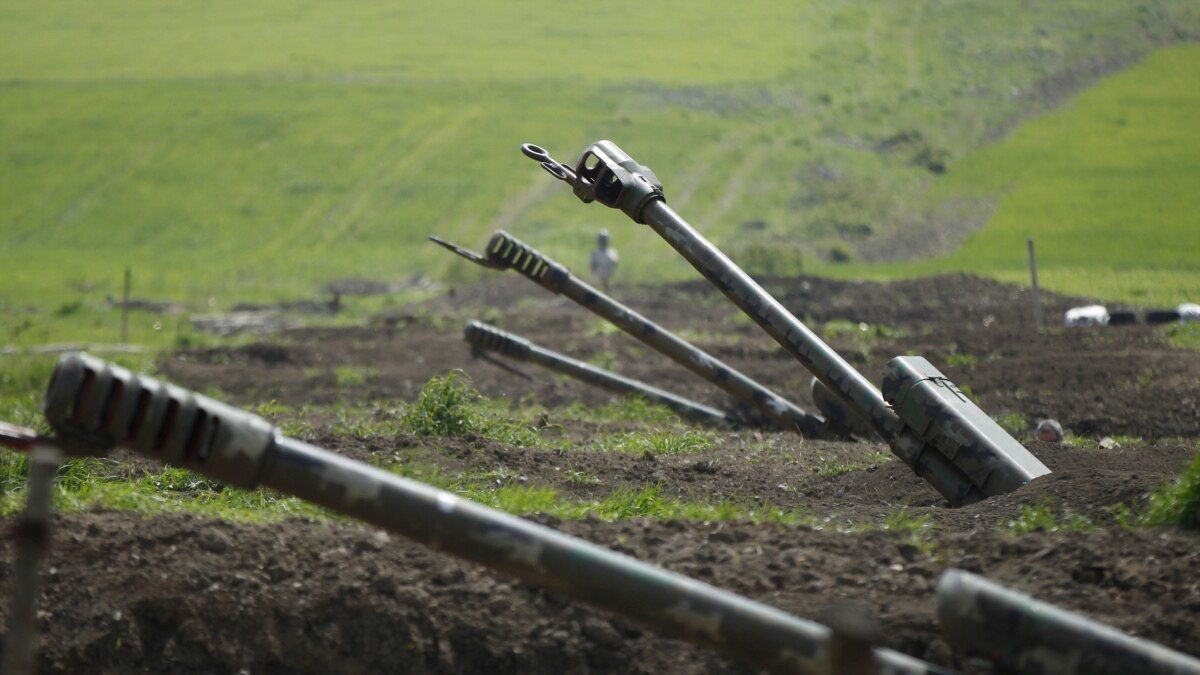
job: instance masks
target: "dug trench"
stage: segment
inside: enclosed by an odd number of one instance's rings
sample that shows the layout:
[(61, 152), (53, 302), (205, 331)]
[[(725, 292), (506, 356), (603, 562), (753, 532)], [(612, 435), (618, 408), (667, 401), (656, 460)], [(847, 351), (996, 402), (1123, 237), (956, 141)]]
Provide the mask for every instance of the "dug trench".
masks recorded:
[[(624, 336), (606, 331), (587, 313), (513, 278), (470, 287), (357, 328), (302, 329), (239, 348), (182, 351), (163, 359), (158, 369), (170, 379), (249, 407), (271, 400), (291, 407), (279, 419), (297, 422), (304, 438), (360, 460), (434, 467), (443, 475), (554, 489), (564, 499), (583, 502), (652, 485), (668, 498), (757, 507), (766, 504), (804, 516), (798, 523), (533, 517), (542, 523), (811, 619), (832, 602), (856, 601), (877, 613), (886, 645), (943, 665), (957, 662), (937, 627), (933, 590), (941, 570), (958, 566), (1188, 653), (1200, 654), (1200, 535), (1175, 528), (1124, 528), (1121, 513), (1140, 509), (1148, 492), (1176, 474), (1197, 451), (1200, 357), (1173, 349), (1157, 327), (1032, 331), (1025, 290), (961, 275), (882, 285), (806, 279), (769, 279), (769, 288), (871, 378), (895, 354), (923, 353), (1017, 433), (1054, 472), (1011, 494), (959, 509), (944, 508), (935, 492), (877, 444), (819, 441), (763, 430), (698, 430), (706, 442), (683, 453), (604, 452), (595, 439), (643, 430), (646, 422), (584, 420), (571, 405), (602, 406), (610, 395), (531, 369), (529, 382), (470, 359), (458, 333), (468, 318), (487, 318), (548, 346), (713, 404), (724, 404), (720, 393)], [(236, 524), (184, 514), (147, 517), (130, 512), (94, 511), (58, 517), (41, 615), (43, 671), (312, 672), (700, 672), (745, 670), (736, 663), (350, 521), (296, 519), (270, 524)], [(805, 405), (809, 377), (723, 299), (700, 284), (619, 288), (618, 297)], [(516, 447), (477, 435), (450, 438), (338, 426), (331, 410), (354, 407), (378, 422), (415, 397), (428, 378), (462, 368), (484, 395), (509, 398), (513, 416), (535, 410), (537, 433), (554, 447)], [(1056, 416), (1074, 435), (1070, 446), (1029, 441), (1028, 428), (1041, 416)], [(1051, 317), (1079, 299), (1049, 297)], [(12, 538), (0, 541), (0, 559), (12, 560)], [(1100, 436), (1115, 436), (1119, 444), (1097, 447)], [(1051, 514), (1055, 522), (1039, 525), (1033, 513)]]

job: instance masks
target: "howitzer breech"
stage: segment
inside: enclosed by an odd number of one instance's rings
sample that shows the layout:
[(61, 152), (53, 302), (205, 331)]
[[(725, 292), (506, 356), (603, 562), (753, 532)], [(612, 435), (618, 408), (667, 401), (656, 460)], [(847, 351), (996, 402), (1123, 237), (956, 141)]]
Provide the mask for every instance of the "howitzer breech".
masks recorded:
[(1006, 672), (1048, 675), (1200, 675), (1200, 661), (1157, 644), (1132, 637), (1113, 628), (1032, 598), (967, 572), (951, 569), (943, 574), (937, 590), (939, 620), (948, 641), (959, 650), (991, 659)]
[[(194, 393), (128, 371), (85, 355), (73, 354), (61, 359), (46, 395), (46, 416), (60, 443), (70, 451), (92, 454), (118, 446), (243, 487), (266, 486), (351, 516), (461, 558), (507, 573), (525, 582), (595, 606), (675, 638), (697, 643), (757, 666), (779, 672), (828, 674), (830, 633), (826, 627), (476, 503), (281, 435), (268, 421)], [(889, 650), (875, 649), (881, 673), (911, 674), (943, 672), (933, 666)]]
[(524, 361), (536, 364), (612, 392), (624, 395), (642, 396), (648, 400), (668, 407), (684, 418), (711, 424), (737, 424), (735, 420), (719, 410), (679, 396), (636, 380), (602, 369), (542, 347), (524, 338), (472, 320), (464, 330), (464, 338), (473, 348), (491, 351)]
[(964, 504), (979, 500), (984, 496), (953, 463), (911, 436), (876, 388), (718, 249), (695, 230), (661, 199), (647, 204), (642, 211), (642, 219), (670, 245), (792, 355), (832, 393), (863, 413), (863, 419), (891, 446), (898, 456), (953, 504)]

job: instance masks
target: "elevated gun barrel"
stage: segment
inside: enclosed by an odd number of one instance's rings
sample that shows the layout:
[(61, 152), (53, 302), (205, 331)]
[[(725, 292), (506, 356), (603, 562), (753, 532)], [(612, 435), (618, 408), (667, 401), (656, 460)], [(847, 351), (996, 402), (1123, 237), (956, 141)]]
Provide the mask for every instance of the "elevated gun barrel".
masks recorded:
[(691, 344), (573, 275), (567, 268), (504, 231), (496, 231), (488, 242), (483, 257), (432, 237), (435, 242), (472, 261), (496, 269), (512, 269), (551, 292), (564, 296), (606, 320), (649, 347), (662, 354), (729, 394), (743, 406), (750, 407), (779, 426), (808, 436), (829, 435), (830, 430), (821, 417), (806, 411), (699, 348)]
[(1129, 673), (1148, 675), (1200, 675), (1200, 661), (1157, 644), (1132, 637), (1113, 628), (1024, 595), (967, 572), (951, 569), (943, 574), (937, 589), (939, 621), (948, 641), (958, 649), (990, 659), (1009, 672), (1049, 675), (1123, 675)]
[[(884, 395), (758, 284), (666, 204), (661, 182), (647, 167), (640, 165), (610, 141), (600, 141), (584, 150), (574, 169), (553, 159), (545, 149), (526, 143), (521, 152), (541, 163), (548, 172), (571, 185), (574, 192), (585, 203), (596, 201), (626, 213), (633, 221), (648, 225), (811, 372), (830, 392), (860, 412), (876, 433), (888, 442), (894, 453), (942, 494), (953, 505), (960, 505), (1014, 489), (1050, 471), (955, 389), (917, 386), (907, 381), (890, 389), (908, 400), (885, 401)], [(900, 357), (888, 365), (900, 376), (920, 371), (924, 382), (949, 382), (924, 360)], [(899, 415), (893, 405), (907, 413), (916, 413), (911, 417)]]
[(470, 321), (464, 330), (464, 340), (475, 350), (486, 350), (538, 365), (619, 394), (641, 396), (651, 401), (665, 405), (685, 418), (712, 424), (732, 424), (737, 422), (719, 410), (577, 360), (537, 345), (522, 337), (476, 321)]
[[(61, 445), (70, 451), (92, 455), (119, 446), (248, 489), (260, 484), (360, 519), (452, 555), (507, 573), (521, 580), (595, 606), (674, 637), (703, 645), (757, 666), (780, 672), (828, 673), (830, 631), (823, 626), (473, 502), (282, 435), (265, 419), (79, 353), (61, 358), (46, 393), (45, 414)], [(937, 668), (893, 651), (875, 649), (880, 672), (911, 674), (938, 672)]]

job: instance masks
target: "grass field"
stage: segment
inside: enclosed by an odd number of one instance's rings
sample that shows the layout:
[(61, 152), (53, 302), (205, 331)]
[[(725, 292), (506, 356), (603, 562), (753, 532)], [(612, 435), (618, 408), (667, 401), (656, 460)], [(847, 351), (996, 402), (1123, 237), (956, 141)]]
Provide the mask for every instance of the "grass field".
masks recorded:
[[(787, 272), (833, 257), (861, 258), (915, 224), (940, 219), (955, 229), (979, 210), (946, 211), (945, 200), (1009, 189), (993, 224), (1001, 243), (979, 238), (942, 266), (974, 267), (1008, 277), (1015, 269), (999, 251), (1024, 235), (1019, 223), (1040, 211), (1032, 167), (1015, 193), (995, 163), (1024, 164), (1016, 149), (1059, 134), (1037, 125), (983, 155), (971, 151), (1054, 99), (1045, 82), (1068, 89), (1159, 45), (1197, 32), (1199, 10), (1190, 2), (1159, 0), (1134, 7), (1112, 2), (811, 3), (610, 3), (585, 15), (563, 3), (478, 2), (438, 8), (384, 3), (151, 3), (112, 0), (88, 4), (4, 2), (0, 17), (0, 242), (6, 270), (0, 282), (0, 342), (25, 343), (114, 333), (116, 317), (97, 308), (106, 293), (118, 293), (123, 266), (134, 267), (137, 296), (180, 299), (195, 309), (249, 300), (313, 295), (318, 283), (342, 276), (397, 277), (419, 272), (460, 279), (475, 274), (423, 241), (433, 231), (475, 245), (502, 226), (578, 268), (600, 226), (610, 227), (623, 250), (626, 279), (690, 278), (694, 273), (651, 233), (597, 207), (581, 207), (515, 151), (520, 141), (536, 140), (568, 159), (591, 140), (610, 136), (659, 172), (673, 204), (752, 269)], [(1064, 287), (1091, 274), (1046, 239), (1046, 282)], [(1136, 263), (1138, 272), (1186, 286), (1178, 255)], [(1166, 93), (1162, 111), (1188, 132), (1187, 98)], [(1122, 224), (1139, 209), (1128, 201), (1110, 220)], [(139, 321), (134, 334), (153, 343), (152, 321)], [(1109, 162), (1089, 169), (1096, 178), (1122, 169)], [(1099, 94), (1110, 111), (1130, 94)], [(1158, 251), (1182, 249), (1164, 234)], [(1130, 144), (1144, 118), (1130, 116)]]
[(990, 223), (953, 254), (936, 260), (857, 271), (870, 275), (922, 274), (951, 270), (967, 270), (1019, 282), (1029, 280), (1024, 241), (1033, 236), (1038, 246), (1041, 280), (1049, 287), (1076, 294), (1171, 306), (1200, 296), (1200, 148), (1200, 45), (1189, 44), (1157, 52), (1135, 67), (1106, 79), (1057, 110), (1027, 123), (1002, 142), (966, 156), (935, 190), (947, 200), (959, 194), (997, 200)]

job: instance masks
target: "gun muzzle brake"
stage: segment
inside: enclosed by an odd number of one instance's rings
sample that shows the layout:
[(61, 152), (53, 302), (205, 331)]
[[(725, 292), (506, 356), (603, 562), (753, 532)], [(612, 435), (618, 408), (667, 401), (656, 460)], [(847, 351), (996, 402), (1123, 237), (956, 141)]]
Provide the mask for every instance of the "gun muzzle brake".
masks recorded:
[(485, 350), (520, 358), (525, 357), (531, 351), (531, 343), (524, 339), (478, 321), (470, 321), (464, 330), (463, 339), (475, 349)]
[(63, 355), (56, 367), (44, 400), (45, 417), (68, 451), (88, 454), (117, 447), (124, 447), (186, 467), (242, 488), (255, 487), (263, 458), (275, 442), (275, 428), (266, 420), (206, 397), (130, 371), (82, 353)]

